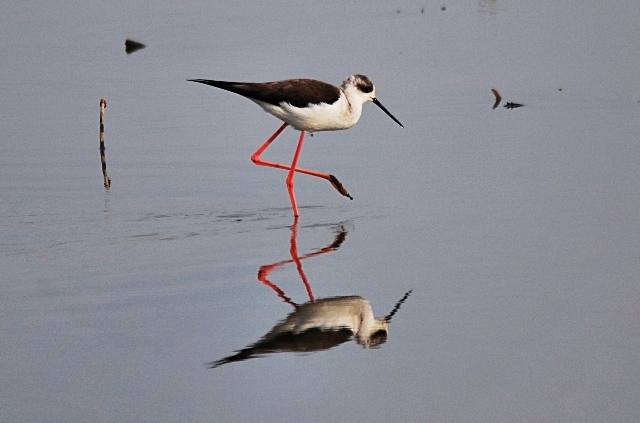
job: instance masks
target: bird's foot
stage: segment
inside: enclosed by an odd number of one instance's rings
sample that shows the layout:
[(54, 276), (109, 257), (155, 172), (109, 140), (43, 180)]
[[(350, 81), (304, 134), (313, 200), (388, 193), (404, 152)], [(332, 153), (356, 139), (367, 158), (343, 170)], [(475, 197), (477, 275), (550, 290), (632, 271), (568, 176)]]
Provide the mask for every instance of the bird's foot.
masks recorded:
[(338, 192), (352, 200), (353, 200), (352, 196), (350, 195), (337, 178), (333, 175), (329, 175), (331, 184)]

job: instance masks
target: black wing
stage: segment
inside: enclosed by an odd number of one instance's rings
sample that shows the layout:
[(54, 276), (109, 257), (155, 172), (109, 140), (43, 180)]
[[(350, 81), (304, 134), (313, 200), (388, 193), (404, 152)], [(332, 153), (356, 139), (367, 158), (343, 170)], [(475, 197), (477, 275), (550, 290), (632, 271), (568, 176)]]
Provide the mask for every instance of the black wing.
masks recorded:
[(251, 99), (274, 105), (279, 105), (284, 102), (303, 109), (311, 104), (318, 104), (323, 103), (332, 104), (339, 99), (341, 93), (340, 89), (330, 84), (320, 81), (308, 79), (294, 79), (276, 82), (258, 83), (234, 82), (199, 79), (194, 79), (189, 81), (201, 83), (232, 92)]

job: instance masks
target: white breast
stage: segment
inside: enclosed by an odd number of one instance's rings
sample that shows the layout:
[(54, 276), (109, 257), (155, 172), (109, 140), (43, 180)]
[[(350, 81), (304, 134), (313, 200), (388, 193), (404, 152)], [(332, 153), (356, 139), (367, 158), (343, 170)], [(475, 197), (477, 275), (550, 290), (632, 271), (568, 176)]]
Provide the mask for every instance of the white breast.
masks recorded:
[(340, 130), (348, 129), (356, 124), (360, 117), (362, 110), (362, 104), (350, 104), (343, 92), (338, 101), (332, 104), (315, 104), (302, 108), (295, 107), (287, 103), (282, 103), (279, 105), (274, 105), (254, 100), (253, 101), (259, 105), (266, 111), (287, 123), (297, 130), (313, 132)]

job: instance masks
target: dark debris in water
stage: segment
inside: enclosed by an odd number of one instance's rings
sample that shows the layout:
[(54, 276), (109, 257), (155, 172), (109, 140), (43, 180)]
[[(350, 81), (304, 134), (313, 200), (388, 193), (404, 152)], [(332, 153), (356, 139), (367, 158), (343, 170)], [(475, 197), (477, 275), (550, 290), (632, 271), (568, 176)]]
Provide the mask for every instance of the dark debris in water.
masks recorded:
[(126, 39), (125, 42), (125, 51), (127, 54), (131, 54), (146, 47), (146, 45), (130, 39)]
[[(491, 89), (491, 90), (495, 97), (495, 101), (492, 107), (492, 109), (496, 109), (501, 102), (502, 101), (502, 97), (498, 90), (494, 88)], [(522, 104), (513, 102), (508, 102), (503, 106), (508, 109), (512, 109), (522, 107), (526, 105)]]
[(494, 88), (491, 89), (491, 90), (495, 97), (495, 102), (493, 106), (493, 109), (497, 108), (500, 103), (502, 99), (502, 98), (499, 92)]
[(503, 106), (508, 109), (512, 109), (522, 107), (526, 105), (512, 102), (508, 102)]

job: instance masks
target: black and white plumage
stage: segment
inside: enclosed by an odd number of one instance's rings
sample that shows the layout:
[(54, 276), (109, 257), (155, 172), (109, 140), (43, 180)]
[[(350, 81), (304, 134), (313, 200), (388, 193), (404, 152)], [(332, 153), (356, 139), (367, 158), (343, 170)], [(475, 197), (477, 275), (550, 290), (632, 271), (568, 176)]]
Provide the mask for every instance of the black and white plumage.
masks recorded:
[(207, 368), (215, 368), (228, 363), (242, 361), (275, 353), (285, 352), (310, 353), (329, 349), (355, 338), (356, 342), (365, 347), (376, 347), (387, 340), (388, 320), (375, 318), (370, 304), (366, 299), (358, 296), (324, 298), (306, 303), (299, 306), (287, 318), (276, 325), (259, 340), (232, 355), (207, 364)]
[[(333, 187), (344, 196), (353, 199), (334, 175), (296, 167), (299, 158), (306, 132), (330, 131), (347, 129), (355, 125), (360, 118), (363, 104), (371, 101), (379, 107), (402, 128), (402, 124), (376, 99), (374, 83), (365, 75), (352, 75), (345, 80), (340, 88), (321, 81), (310, 79), (292, 79), (274, 82), (259, 83), (245, 82), (234, 82), (200, 79), (193, 79), (189, 81), (205, 84), (238, 94), (253, 101), (267, 112), (282, 120), (283, 124), (250, 158), (257, 165), (289, 170), (286, 183), (294, 215), (297, 219), (299, 213), (294, 192), (294, 176), (296, 172), (322, 178), (330, 182)], [(288, 125), (301, 132), (297, 148), (290, 166), (261, 159), (261, 154)]]
[(353, 75), (346, 79), (340, 88), (325, 82), (311, 79), (294, 79), (265, 83), (233, 82), (199, 79), (189, 80), (233, 92), (253, 101), (269, 113), (277, 117), (299, 131), (315, 132), (347, 129), (355, 125), (361, 116), (363, 103), (371, 101), (378, 106), (397, 123), (403, 125), (385, 109), (375, 96), (375, 88), (372, 80), (363, 75)]
[(359, 296), (344, 296), (319, 299), (300, 305), (283, 320), (276, 325), (258, 341), (238, 351), (234, 354), (206, 364), (207, 368), (215, 368), (224, 364), (242, 361), (275, 353), (292, 352), (307, 354), (332, 348), (353, 339), (360, 345), (366, 348), (376, 348), (387, 341), (389, 323), (412, 292), (410, 289), (396, 304), (390, 314), (381, 319), (375, 318), (369, 301)]

